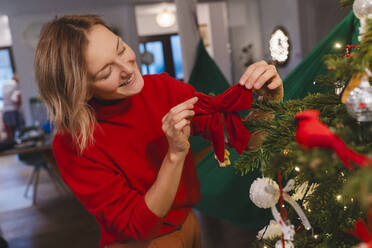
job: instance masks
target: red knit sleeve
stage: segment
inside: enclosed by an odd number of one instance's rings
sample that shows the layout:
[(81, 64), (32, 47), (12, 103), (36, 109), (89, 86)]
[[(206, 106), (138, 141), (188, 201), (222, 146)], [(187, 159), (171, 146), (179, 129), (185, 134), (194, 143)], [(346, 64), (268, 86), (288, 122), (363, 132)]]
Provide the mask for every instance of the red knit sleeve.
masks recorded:
[(97, 160), (99, 154), (93, 159), (82, 155), (78, 155), (61, 137), (57, 135), (53, 143), (53, 149), (57, 163), (61, 173), (62, 177), (88, 211), (95, 215), (96, 218), (106, 230), (122, 240), (146, 240), (154, 237), (164, 220), (164, 219), (157, 216), (149, 209), (144, 199), (144, 195), (130, 188), (124, 176), (114, 170), (112, 165), (105, 164)]

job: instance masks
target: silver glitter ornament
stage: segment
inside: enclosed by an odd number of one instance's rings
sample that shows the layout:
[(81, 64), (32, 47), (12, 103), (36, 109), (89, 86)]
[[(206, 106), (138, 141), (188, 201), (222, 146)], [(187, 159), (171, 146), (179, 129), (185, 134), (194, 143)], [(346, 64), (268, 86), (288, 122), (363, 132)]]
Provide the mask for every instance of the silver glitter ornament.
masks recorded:
[(372, 13), (372, 0), (355, 0), (353, 6), (353, 10), (356, 17), (360, 19), (363, 18), (367, 17), (368, 15)]
[(335, 93), (336, 95), (340, 95), (342, 92), (345, 86), (345, 82), (343, 81), (337, 81), (334, 83), (335, 87)]
[(360, 85), (350, 92), (349, 96), (347, 98), (346, 103), (346, 107), (349, 114), (359, 122), (365, 122), (372, 121), (372, 89), (366, 76), (363, 76)]

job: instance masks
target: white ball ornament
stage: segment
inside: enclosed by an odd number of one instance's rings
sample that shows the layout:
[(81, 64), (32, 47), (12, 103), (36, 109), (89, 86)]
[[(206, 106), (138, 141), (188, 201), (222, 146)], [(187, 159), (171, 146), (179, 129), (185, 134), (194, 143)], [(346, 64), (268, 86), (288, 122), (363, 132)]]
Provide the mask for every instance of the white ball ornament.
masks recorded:
[(353, 11), (356, 17), (360, 19), (363, 18), (367, 17), (368, 15), (372, 13), (372, 0), (355, 0), (353, 6)]
[(278, 184), (273, 180), (269, 178), (257, 178), (252, 184), (250, 188), (250, 198), (252, 201), (257, 207), (266, 209), (275, 206), (279, 199), (280, 195), (280, 190)]

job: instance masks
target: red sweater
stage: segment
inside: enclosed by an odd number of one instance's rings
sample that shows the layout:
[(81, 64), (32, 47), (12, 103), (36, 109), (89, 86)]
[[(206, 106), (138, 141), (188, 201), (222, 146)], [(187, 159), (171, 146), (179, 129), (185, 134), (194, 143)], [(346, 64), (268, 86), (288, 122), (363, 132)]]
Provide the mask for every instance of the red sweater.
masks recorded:
[(84, 206), (94, 215), (101, 226), (101, 246), (126, 240), (146, 240), (173, 231), (183, 224), (191, 209), (200, 199), (200, 187), (191, 151), (187, 155), (179, 187), (172, 206), (166, 217), (161, 218), (152, 213), (145, 203), (144, 196), (155, 180), (163, 160), (168, 150), (167, 140), (162, 130), (162, 119), (169, 111), (173, 107), (196, 95), (200, 98), (194, 109), (197, 113), (192, 120), (192, 131), (193, 135), (202, 133), (204, 137), (212, 139), (215, 147), (223, 156), (224, 142), (222, 116), (234, 147), (241, 153), (249, 140), (249, 134), (234, 111), (251, 107), (252, 93), (241, 86), (234, 86), (221, 95), (213, 99), (196, 91), (192, 86), (174, 79), (165, 74), (144, 76), (145, 83), (141, 92), (129, 98), (105, 105), (96, 101), (90, 102), (96, 114), (95, 130), (93, 134), (95, 141), (94, 145), (88, 146), (81, 156), (74, 148), (71, 136), (67, 133), (55, 135), (53, 146), (54, 154), (63, 179), (70, 187)]
[(182, 83), (165, 74), (144, 76), (145, 85), (140, 93), (111, 105), (103, 105), (93, 102), (92, 106), (95, 111), (98, 122), (95, 127), (94, 136), (95, 144), (85, 149), (81, 157), (74, 148), (70, 134), (56, 134), (53, 144), (53, 149), (57, 163), (63, 179), (73, 191), (81, 202), (96, 218), (101, 227), (101, 246), (125, 240), (146, 240), (174, 230), (183, 224), (191, 209), (200, 199), (200, 186), (191, 152), (189, 152), (185, 160), (184, 169), (176, 196), (172, 206), (165, 218), (160, 218), (150, 211), (144, 200), (144, 195), (153, 183), (168, 149), (167, 140), (161, 128), (163, 116), (174, 106), (192, 97), (195, 93), (194, 88), (186, 83)]

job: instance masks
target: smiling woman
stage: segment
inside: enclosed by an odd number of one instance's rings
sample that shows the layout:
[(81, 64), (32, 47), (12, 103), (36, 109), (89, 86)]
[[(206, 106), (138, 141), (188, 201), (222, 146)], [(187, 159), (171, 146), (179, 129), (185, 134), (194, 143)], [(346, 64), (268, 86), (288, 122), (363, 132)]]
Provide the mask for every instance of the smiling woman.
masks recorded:
[[(214, 133), (223, 134), (223, 124), (219, 130), (212, 129), (213, 116), (204, 114), (195, 115), (195, 111), (203, 109), (203, 105), (213, 105), (211, 98), (196, 92), (194, 88), (165, 74), (141, 76), (136, 61), (136, 57), (132, 49), (116, 35), (108, 29), (104, 22), (96, 16), (86, 15), (82, 16), (66, 16), (53, 20), (43, 28), (35, 55), (35, 73), (41, 95), (47, 105), (57, 130), (53, 143), (53, 150), (62, 177), (85, 207), (95, 216), (101, 227), (101, 245), (113, 248), (152, 247), (195, 248), (201, 247), (199, 225), (191, 208), (200, 200), (200, 187), (192, 154), (190, 148), (189, 137), (191, 133), (195, 135), (202, 133), (205, 137), (213, 139)], [(272, 90), (282, 88), (282, 82), (275, 69), (262, 61), (249, 67), (237, 85), (229, 91), (240, 107), (250, 106), (252, 88), (259, 89), (269, 80), (268, 88)], [(249, 133), (247, 130), (244, 141), (231, 136), (232, 144), (238, 140), (242, 151), (248, 145)], [(227, 119), (240, 119), (235, 113), (224, 113)], [(227, 97), (221, 94), (218, 99)]]

